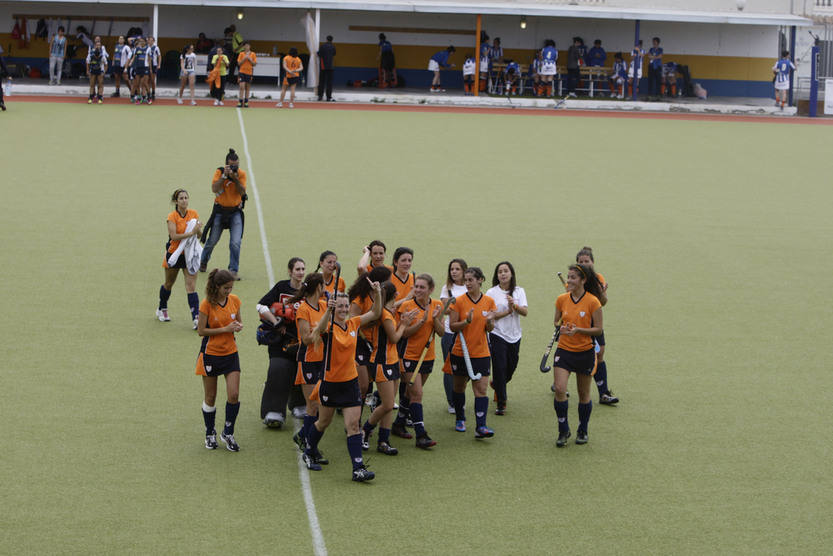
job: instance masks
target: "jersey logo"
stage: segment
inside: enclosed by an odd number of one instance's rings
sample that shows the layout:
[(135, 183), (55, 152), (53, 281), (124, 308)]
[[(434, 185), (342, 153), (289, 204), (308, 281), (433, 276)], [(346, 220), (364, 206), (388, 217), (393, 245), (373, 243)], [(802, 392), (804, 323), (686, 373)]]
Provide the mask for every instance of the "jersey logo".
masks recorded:
[(405, 363), (405, 367), (408, 368), (410, 368), (411, 364), (410, 362), (406, 361)]
[(328, 396), (323, 396), (320, 398), (324, 401), (328, 401)]
[(486, 317), (488, 314), (488, 312), (486, 311), (482, 311), (482, 316)]
[(584, 317), (586, 313), (585, 311), (582, 311), (578, 314), (580, 314), (580, 317)]
[(232, 319), (236, 319), (236, 314), (234, 313), (232, 313), (231, 316)]
[(558, 362), (560, 358), (560, 356), (556, 356), (554, 359), (554, 362)]
[(205, 369), (207, 372), (211, 372), (212, 371), (212, 367), (211, 365), (207, 365), (206, 367), (205, 365)]
[(306, 373), (306, 375), (307, 379), (311, 379), (313, 375), (311, 374), (313, 373)]
[(392, 373), (392, 370), (391, 369), (387, 369), (386, 372), (386, 373), (389, 377)]
[[(350, 334), (351, 337), (356, 337), (356, 333), (355, 331), (351, 331)], [(361, 357), (360, 358), (361, 360)]]
[(363, 355), (359, 355), (358, 358), (359, 361), (363, 361), (364, 357)]

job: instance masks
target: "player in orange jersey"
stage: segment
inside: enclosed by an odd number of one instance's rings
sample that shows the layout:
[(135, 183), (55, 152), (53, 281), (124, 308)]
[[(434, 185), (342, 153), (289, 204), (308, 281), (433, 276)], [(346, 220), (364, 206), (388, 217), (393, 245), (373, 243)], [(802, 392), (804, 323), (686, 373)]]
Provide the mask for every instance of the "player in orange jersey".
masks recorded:
[[(324, 282), (325, 291), (331, 295), (335, 293), (336, 287), (334, 280), (338, 259), (336, 254), (333, 251), (327, 250), (321, 253), (316, 271), (321, 271)], [(339, 277), (337, 288), (338, 292), (345, 292), (346, 286), (344, 279), (340, 276)]]
[[(170, 201), (175, 204), (175, 210), (170, 213), (167, 218), (167, 227), (169, 238), (163, 262), (163, 266), (165, 270), (165, 282), (160, 288), (158, 309), (155, 314), (159, 320), (165, 322), (170, 321), (168, 314), (167, 303), (180, 268), (185, 278), (185, 288), (193, 322), (193, 328), (197, 330), (197, 325), (199, 310), (199, 299), (196, 290), (196, 272), (191, 274), (186, 265), (186, 251), (181, 251), (176, 261), (171, 265), (168, 260), (171, 255), (176, 252), (181, 242), (191, 237), (199, 238), (202, 232), (201, 223), (197, 212), (189, 208), (189, 193), (184, 189), (175, 189)], [(192, 220), (191, 231), (187, 230)]]
[(303, 64), (298, 55), (297, 49), (293, 47), (289, 51), (288, 55), (284, 57), (282, 63), (285, 74), (282, 84), (280, 99), (276, 106), (282, 108), (286, 93), (287, 86), (291, 89), (289, 108), (294, 108), (295, 92), (297, 84), (301, 81), (300, 74), (303, 70)]
[[(441, 336), (444, 332), (443, 317), (443, 303), (430, 297), (434, 289), (434, 279), (428, 274), (421, 274), (415, 278), (413, 299), (404, 302), (399, 308), (400, 315), (417, 310), (417, 318), (403, 331), (404, 347), (402, 356), (404, 375), (401, 380), (406, 387), (406, 395), (400, 398), (400, 411), (392, 430), (398, 436), (403, 436), (397, 431), (405, 429), (407, 416), (410, 416), (416, 435), (416, 446), (426, 450), (437, 443), (427, 435), (424, 425), (422, 401), (424, 385), (433, 369), (435, 357), (435, 349), (434, 334)], [(408, 402), (409, 412), (402, 412), (403, 399)], [(421, 365), (416, 368), (424, 351), (425, 355)]]
[(329, 298), (326, 312), (313, 333), (321, 336), (329, 329), (329, 345), (326, 349), (328, 356), (318, 393), (320, 401), (319, 418), (309, 429), (304, 460), (310, 470), (322, 470), (321, 466), (313, 460), (312, 455), (318, 452), (318, 444), (330, 423), (337, 408), (341, 407), (347, 436), (347, 446), (353, 468), (352, 481), (363, 482), (373, 479), (375, 475), (365, 467), (362, 452), (362, 437), (359, 427), (362, 403), (359, 389), (355, 355), (359, 328), (377, 320), (381, 314), (382, 308), (381, 288), (378, 282), (370, 282), (365, 276), (374, 298), (371, 310), (361, 315), (350, 317), (350, 303), (345, 293)]
[[(467, 369), (469, 362), (474, 373), (481, 373), (481, 379), (472, 381), (476, 422), (475, 439), (491, 438), (495, 432), (486, 426), (489, 399), (487, 393), (491, 364), (488, 334), (494, 329), (495, 301), (480, 290), (485, 277), (481, 269), (477, 267), (469, 267), (465, 272), (466, 293), (456, 298), (449, 313), (449, 328), (457, 334), (450, 356), (451, 371), (454, 376), (454, 387), (453, 398), (456, 416), (455, 430), (462, 433), (466, 430), (464, 409), (465, 401), (465, 387), (470, 378)], [(460, 335), (464, 337), (467, 347), (467, 354), (463, 348)]]
[(390, 445), (389, 440), (391, 430), (392, 414), (396, 393), (396, 382), (400, 377), (399, 359), (397, 349), (397, 345), (406, 327), (412, 323), (416, 316), (416, 311), (403, 313), (398, 323), (394, 316), (394, 308), (396, 288), (390, 281), (381, 284), (384, 308), (372, 332), (371, 370), (382, 402), (376, 407), (363, 426), (363, 449), (369, 449), (369, 439), (374, 428), (379, 424), (379, 435), (377, 445), (377, 451), (386, 455), (396, 455), (399, 451)]
[(217, 391), (217, 378), (223, 374), (226, 379), (227, 396), (225, 424), (221, 437), (228, 450), (236, 453), (240, 449), (234, 437), (234, 426), (240, 407), (239, 399), (240, 365), (234, 334), (241, 331), (243, 327), (240, 314), (240, 299), (231, 293), (234, 283), (234, 277), (229, 271), (214, 269), (209, 274), (206, 286), (206, 297), (200, 305), (198, 324), (198, 334), (203, 338), (196, 366), (196, 374), (203, 377), (204, 399), (202, 408), (206, 430), (205, 445), (208, 449), (217, 449), (216, 432), (214, 428), (216, 412), (215, 402)]
[[(604, 358), (605, 354), (605, 336), (603, 332), (600, 336), (595, 337), (596, 363), (596, 372), (594, 376), (599, 395), (599, 403), (605, 405), (613, 405), (619, 402), (618, 397), (614, 396), (612, 392), (609, 388), (607, 377), (607, 366)], [(594, 270), (601, 286), (601, 294), (599, 297), (602, 306), (606, 306), (608, 300), (607, 296), (608, 284), (601, 273), (595, 272), (593, 251), (591, 247), (585, 246), (576, 254), (576, 262), (589, 267)]]
[(558, 296), (555, 305), (554, 323), (557, 327), (561, 321), (559, 342), (554, 356), (554, 375), (555, 397), (554, 406), (558, 421), (559, 433), (556, 443), (556, 447), (564, 447), (571, 434), (567, 417), (568, 409), (567, 386), (570, 373), (575, 373), (579, 395), (579, 423), (576, 440), (576, 444), (586, 444), (588, 440), (588, 425), (592, 407), (590, 396), (590, 387), (593, 381), (592, 374), (595, 364), (595, 353), (593, 339), (603, 333), (603, 323), (602, 306), (598, 298), (602, 293), (601, 286), (592, 268), (579, 264), (569, 266), (567, 278), (567, 292)]

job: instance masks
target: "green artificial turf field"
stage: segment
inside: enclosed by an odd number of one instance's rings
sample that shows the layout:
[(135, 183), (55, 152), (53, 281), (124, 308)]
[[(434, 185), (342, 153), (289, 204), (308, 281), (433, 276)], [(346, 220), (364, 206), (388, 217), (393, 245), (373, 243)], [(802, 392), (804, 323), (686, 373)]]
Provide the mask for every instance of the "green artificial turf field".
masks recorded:
[[(756, 553), (821, 553), (829, 543), (831, 528), (829, 341), (832, 311), (822, 286), (830, 276), (831, 192), (821, 147), (830, 135), (827, 126), (755, 123), (336, 110), (250, 110), (243, 113), (253, 164), (246, 161), (236, 110), (163, 106), (87, 105), (16, 103), (3, 116), (4, 202), (2, 263), (5, 305), (1, 401), (4, 421), (2, 552), (310, 554), (314, 551), (291, 431), (265, 430), (258, 414), (268, 355), (254, 340), (256, 302), (269, 287), (253, 198), (249, 202), (237, 293), (243, 303), (241, 410), (236, 433), (242, 452), (205, 451), (200, 407), (202, 388), (193, 368), (200, 341), (191, 329), (181, 276), (169, 303), (172, 323), (155, 321), (168, 201), (176, 186), (189, 188), (192, 206), (206, 219), (211, 206), (210, 177), (231, 145), (241, 152), (241, 166), (256, 176), (275, 275), (282, 279), (288, 257), (300, 255), (312, 269), (324, 248), (338, 252), (349, 284), (363, 244), (374, 238), (415, 249), (414, 270), (442, 279), (448, 259), (461, 256), (490, 276), (497, 261), (510, 259), (529, 298), (520, 366), (509, 389), (508, 415), (488, 418), (497, 435), (484, 443), (454, 432), (436, 369), (425, 395), (426, 426), (439, 445), (427, 453), (398, 438), (399, 456), (369, 455), (377, 480), (363, 485), (351, 483), (343, 431), (337, 418), (320, 445), (332, 464), (310, 477), (318, 520), (329, 554)], [(550, 375), (538, 372), (538, 362), (551, 334), (557, 270), (564, 270), (582, 245), (591, 245), (610, 287), (605, 319), (610, 384), (622, 401), (618, 407), (594, 406), (588, 445), (556, 449)], [(211, 262), (223, 267), (229, 258), (225, 233)], [(570, 422), (577, 424), (574, 383)], [(217, 402), (221, 417), (226, 392), (221, 386)]]

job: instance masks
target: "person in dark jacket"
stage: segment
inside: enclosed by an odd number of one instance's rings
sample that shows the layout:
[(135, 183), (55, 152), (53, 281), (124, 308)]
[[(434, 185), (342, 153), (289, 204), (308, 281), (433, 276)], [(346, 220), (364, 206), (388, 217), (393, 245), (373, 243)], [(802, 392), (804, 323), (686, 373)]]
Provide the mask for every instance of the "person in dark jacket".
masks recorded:
[(334, 67), (334, 57), (336, 54), (336, 49), (333, 43), (333, 37), (328, 35), (324, 44), (320, 46), (318, 54), (320, 61), (320, 73), (317, 91), (318, 100), (322, 102), (325, 90), (326, 92), (327, 101), (333, 101), (332, 94)]
[(3, 76), (9, 76), (9, 80), (11, 80), (7, 67), (2, 57), (2, 49), (0, 49), (0, 110), (5, 111), (7, 109), (5, 105), (1, 80)]
[(584, 64), (585, 50), (583, 39), (579, 37), (573, 37), (573, 44), (569, 47), (567, 55), (568, 89), (568, 96), (576, 97), (575, 91), (580, 78), (580, 67)]

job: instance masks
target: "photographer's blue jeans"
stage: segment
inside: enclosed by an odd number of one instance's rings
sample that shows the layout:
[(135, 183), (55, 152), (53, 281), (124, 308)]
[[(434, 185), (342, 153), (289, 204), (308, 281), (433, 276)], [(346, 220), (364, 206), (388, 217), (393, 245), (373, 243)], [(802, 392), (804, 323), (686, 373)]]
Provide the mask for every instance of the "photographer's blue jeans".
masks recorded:
[[(242, 215), (242, 211), (236, 211), (226, 217), (228, 220), (230, 236), (229, 241), (229, 246), (230, 256), (228, 268), (230, 271), (237, 272), (239, 267), (239, 260), (243, 229)], [(209, 236), (203, 250), (201, 262), (206, 266), (211, 256), (214, 248), (219, 241), (223, 230), (223, 214), (219, 213), (215, 215)]]

